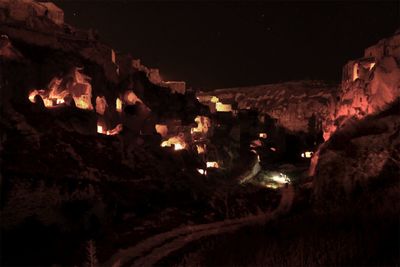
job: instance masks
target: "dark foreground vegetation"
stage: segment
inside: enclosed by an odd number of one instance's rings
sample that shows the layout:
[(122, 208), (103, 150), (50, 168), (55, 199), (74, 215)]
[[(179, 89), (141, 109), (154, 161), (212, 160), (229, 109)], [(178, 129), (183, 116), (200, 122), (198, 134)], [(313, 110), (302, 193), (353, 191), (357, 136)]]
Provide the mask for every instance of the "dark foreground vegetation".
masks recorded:
[(261, 227), (243, 229), (235, 234), (220, 236), (202, 242), (191, 248), (175, 266), (349, 266), (396, 266), (399, 262), (399, 221), (393, 218), (383, 220), (379, 218), (361, 218), (351, 214), (339, 216), (332, 214), (328, 216), (322, 216), (309, 211), (278, 220)]

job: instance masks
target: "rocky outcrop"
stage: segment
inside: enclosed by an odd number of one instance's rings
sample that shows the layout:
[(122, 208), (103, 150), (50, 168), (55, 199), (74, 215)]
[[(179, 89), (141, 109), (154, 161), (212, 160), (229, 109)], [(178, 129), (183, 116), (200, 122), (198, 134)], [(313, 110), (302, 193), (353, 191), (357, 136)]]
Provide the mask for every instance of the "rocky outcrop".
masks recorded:
[[(33, 12), (38, 4), (34, 1), (20, 1), (27, 10), (24, 14), (29, 19), (19, 20), (11, 15), (10, 11), (13, 7), (10, 1), (2, 0), (0, 7), (0, 53), (2, 60), (1, 77), (3, 81), (2, 89), (5, 103), (12, 101), (18, 102), (24, 105), (29, 104), (27, 97), (32, 90), (46, 90), (54, 79), (65, 79), (73, 69), (79, 68), (84, 76), (89, 77), (92, 90), (92, 104), (87, 106), (95, 106), (95, 100), (98, 95), (105, 98), (111, 113), (115, 113), (117, 98), (122, 99), (127, 91), (132, 91), (141, 99), (141, 103), (151, 110), (144, 119), (150, 119), (155, 122), (171, 119), (178, 119), (185, 124), (192, 123), (196, 115), (208, 112), (197, 100), (193, 94), (181, 89), (180, 93), (176, 93), (168, 87), (166, 82), (158, 81), (158, 70), (146, 68), (128, 55), (116, 54), (112, 48), (99, 41), (94, 31), (83, 31), (62, 23), (55, 22), (47, 17)], [(109, 123), (114, 127), (118, 120), (114, 114)], [(131, 104), (123, 102), (124, 108)]]
[(400, 29), (393, 36), (381, 40), (376, 44), (365, 49), (363, 58), (349, 61), (343, 68), (343, 76), (341, 88), (339, 94), (339, 100), (337, 104), (335, 112), (327, 122), (324, 131), (324, 139), (328, 140), (331, 134), (345, 121), (350, 118), (361, 118), (369, 114), (372, 114), (381, 110), (400, 96)]
[(13, 1), (7, 0), (1, 0), (0, 9), (0, 32), (6, 35), (11, 39), (13, 43), (20, 42), (61, 51), (65, 53), (73, 53), (78, 55), (83, 59), (91, 61), (101, 66), (108, 80), (115, 83), (118, 81), (117, 70), (117, 66), (112, 59), (113, 50), (105, 44), (97, 41), (97, 37), (93, 30), (85, 31), (76, 29), (69, 25), (64, 24), (63, 15), (63, 11), (50, 2), (42, 3), (31, 0), (17, 0)]
[(51, 2), (39, 2), (32, 0), (0, 0), (0, 8), (7, 9), (9, 18), (16, 21), (23, 22), (29, 20), (33, 17), (39, 17), (50, 21), (55, 24), (60, 25), (64, 24), (64, 13), (62, 9), (61, 9)]
[(349, 205), (359, 206), (365, 211), (372, 209), (384, 213), (397, 214), (400, 210), (399, 204), (400, 188), (400, 113), (400, 101), (398, 100), (391, 104), (389, 108), (377, 114), (367, 116), (361, 120), (353, 119), (347, 120), (343, 126), (332, 134), (331, 138), (321, 146), (318, 156), (318, 163), (316, 167), (314, 182), (315, 204), (325, 211), (336, 209), (340, 210)]
[(381, 40), (376, 44), (365, 49), (363, 58), (349, 61), (343, 68), (343, 76), (341, 85), (339, 86), (313, 81), (286, 82), (287, 83), (235, 88), (220, 89), (207, 92), (201, 92), (197, 95), (203, 104), (212, 105), (212, 96), (217, 97), (221, 103), (237, 104), (237, 109), (255, 109), (264, 114), (276, 119), (280, 125), (292, 131), (303, 131), (307, 132), (309, 119), (317, 120), (322, 128), (324, 139), (328, 140), (331, 134), (346, 120), (353, 117), (358, 119), (381, 110), (400, 96), (400, 30), (392, 36)]
[[(334, 112), (327, 117), (323, 128), (323, 136), (326, 141), (338, 130), (343, 126), (365, 117), (365, 116), (378, 113), (394, 103), (400, 96), (400, 29), (392, 37), (380, 40), (377, 44), (367, 48), (364, 53), (364, 58), (349, 61), (343, 68), (343, 76), (341, 88), (338, 94), (338, 100)], [(312, 159), (309, 174), (314, 176), (319, 159), (319, 151), (317, 151)]]
[(212, 97), (214, 96), (218, 98), (220, 102), (237, 104), (237, 109), (255, 109), (262, 115), (266, 115), (276, 119), (279, 125), (291, 131), (299, 131), (308, 132), (310, 120), (317, 121), (320, 130), (322, 126), (322, 122), (334, 112), (335, 108), (335, 97), (337, 90), (337, 86), (319, 81), (298, 81), (296, 82), (289, 82), (278, 84), (261, 85), (259, 86), (221, 89), (208, 92), (202, 92), (197, 94), (200, 101), (204, 104), (209, 104)]

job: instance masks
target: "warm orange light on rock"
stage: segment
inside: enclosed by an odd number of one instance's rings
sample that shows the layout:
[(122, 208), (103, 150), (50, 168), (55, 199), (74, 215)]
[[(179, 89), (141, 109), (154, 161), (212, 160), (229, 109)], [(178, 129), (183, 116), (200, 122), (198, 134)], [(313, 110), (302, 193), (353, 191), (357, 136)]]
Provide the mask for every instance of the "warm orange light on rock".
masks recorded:
[(183, 137), (179, 136), (175, 136), (168, 139), (169, 140), (164, 141), (161, 143), (161, 147), (171, 147), (173, 146), (175, 151), (180, 150), (182, 150), (187, 148), (187, 145), (184, 140)]
[(30, 101), (30, 102), (34, 103), (36, 102), (35, 99), (36, 95), (40, 94), (39, 93), (38, 90), (33, 90), (33, 91), (29, 93), (28, 97)]
[(261, 140), (257, 139), (252, 141), (251, 140), (250, 147), (252, 148), (261, 147), (262, 145), (262, 144)]
[(160, 134), (163, 138), (164, 137), (168, 134), (168, 126), (166, 125), (160, 124), (156, 124), (155, 127), (156, 132)]
[(98, 124), (97, 127), (97, 132), (101, 134), (104, 134), (103, 128), (104, 127)]
[(359, 64), (357, 63), (356, 62), (353, 66), (353, 81), (355, 81), (359, 76)]
[(202, 175), (207, 175), (207, 170), (203, 169), (197, 169), (198, 172)]
[(213, 96), (210, 101), (213, 103), (215, 103), (219, 102), (219, 101), (218, 97), (214, 96)]
[(99, 134), (110, 135), (116, 135), (120, 133), (123, 129), (123, 128), (122, 124), (119, 124), (114, 128), (110, 130), (106, 130), (106, 127), (100, 124), (102, 123), (98, 122), (97, 127), (97, 131)]
[(50, 82), (47, 90), (34, 90), (30, 93), (28, 97), (30, 101), (34, 103), (34, 99), (36, 95), (39, 95), (43, 100), (45, 107), (49, 108), (57, 106), (65, 103), (65, 97), (70, 96), (73, 98), (76, 107), (82, 109), (93, 109), (91, 102), (91, 94), (92, 88), (90, 82), (90, 78), (79, 71), (82, 69), (75, 68), (71, 73), (63, 78), (59, 78), (55, 77)]
[(196, 124), (197, 122), (197, 127), (193, 128), (191, 128), (191, 133), (201, 133), (205, 134), (208, 132), (209, 128), (211, 125), (210, 119), (208, 117), (202, 116), (197, 116), (195, 119)]
[(117, 98), (116, 101), (116, 108), (117, 112), (122, 112), (122, 102), (120, 98)]
[(301, 157), (304, 158), (311, 158), (313, 156), (313, 152), (311, 151), (307, 151), (303, 153), (301, 153)]
[(107, 103), (105, 97), (103, 96), (101, 97), (97, 96), (96, 99), (96, 104), (95, 109), (98, 114), (103, 115), (104, 115), (105, 112), (107, 107)]
[(210, 162), (206, 162), (206, 167), (209, 168), (219, 168), (219, 166), (218, 162), (212, 161)]
[(138, 97), (137, 96), (134, 92), (130, 90), (125, 93), (124, 99), (126, 103), (131, 104), (136, 104), (137, 102), (142, 103), (141, 99)]
[(267, 133), (259, 133), (259, 137), (265, 139), (267, 138)]
[(197, 151), (198, 154), (202, 154), (205, 153), (206, 147), (205, 149), (205, 145), (196, 145)]
[(220, 102), (217, 102), (216, 105), (216, 110), (219, 112), (231, 112), (232, 110), (232, 106), (229, 104), (224, 104)]

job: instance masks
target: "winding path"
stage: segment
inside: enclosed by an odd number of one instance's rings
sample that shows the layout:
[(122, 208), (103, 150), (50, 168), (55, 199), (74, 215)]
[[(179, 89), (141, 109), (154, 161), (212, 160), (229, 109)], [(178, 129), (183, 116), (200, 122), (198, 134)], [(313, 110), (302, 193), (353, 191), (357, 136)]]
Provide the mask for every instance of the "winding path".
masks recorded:
[(121, 249), (112, 256), (108, 261), (104, 263), (104, 266), (111, 266), (116, 265), (123, 266), (133, 261), (133, 266), (152, 266), (171, 253), (180, 249), (192, 242), (207, 236), (216, 235), (235, 231), (243, 226), (259, 224), (263, 224), (268, 221), (273, 219), (282, 214), (287, 213), (290, 209), (295, 195), (293, 185), (281, 189), (282, 195), (279, 205), (274, 211), (257, 215), (253, 215), (242, 218), (226, 220), (212, 223), (180, 227), (164, 233), (159, 234), (144, 240), (137, 244), (125, 249)]

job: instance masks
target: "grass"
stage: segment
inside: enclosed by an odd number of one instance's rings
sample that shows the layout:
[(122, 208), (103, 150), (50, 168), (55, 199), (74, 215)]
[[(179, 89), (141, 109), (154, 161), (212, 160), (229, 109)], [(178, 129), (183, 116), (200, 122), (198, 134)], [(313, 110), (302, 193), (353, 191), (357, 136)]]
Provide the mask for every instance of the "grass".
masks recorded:
[(267, 224), (263, 226), (243, 229), (233, 234), (219, 236), (202, 241), (192, 247), (192, 251), (186, 251), (182, 257), (175, 256), (175, 266), (399, 266), (400, 262), (400, 240), (399, 217), (364, 217), (353, 214), (318, 214), (312, 211), (308, 210)]

